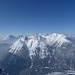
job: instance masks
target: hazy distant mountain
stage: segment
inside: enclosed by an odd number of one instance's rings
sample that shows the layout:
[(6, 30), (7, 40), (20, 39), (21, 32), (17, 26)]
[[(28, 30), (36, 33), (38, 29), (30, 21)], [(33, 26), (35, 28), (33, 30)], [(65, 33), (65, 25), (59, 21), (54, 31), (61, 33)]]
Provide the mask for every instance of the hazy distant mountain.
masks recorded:
[(20, 36), (16, 37), (12, 35), (9, 35), (4, 38), (0, 43), (0, 64), (4, 69), (5, 67), (5, 71), (10, 73), (12, 75), (42, 75), (40, 74), (44, 75), (52, 72), (61, 72), (65, 70), (75, 70), (75, 38), (73, 34), (73, 36), (71, 35), (67, 35), (54, 33), (52, 34), (37, 34), (27, 37), (29, 36)]

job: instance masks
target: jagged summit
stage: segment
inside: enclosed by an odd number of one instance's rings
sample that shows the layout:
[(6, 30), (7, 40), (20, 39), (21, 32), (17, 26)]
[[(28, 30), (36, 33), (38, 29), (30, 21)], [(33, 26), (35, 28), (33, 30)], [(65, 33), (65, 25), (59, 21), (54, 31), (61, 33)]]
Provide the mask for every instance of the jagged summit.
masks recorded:
[(49, 52), (47, 46), (47, 45), (52, 46), (56, 46), (57, 48), (62, 46), (62, 45), (66, 43), (70, 43), (71, 41), (67, 39), (65, 35), (61, 34), (54, 33), (52, 34), (36, 34), (29, 37), (25, 36), (21, 36), (10, 48), (9, 52), (16, 54), (17, 52), (21, 51), (22, 47), (24, 46), (28, 48), (30, 57), (32, 56), (36, 56), (37, 52), (38, 54), (37, 49), (39, 48), (40, 49), (39, 53), (39, 57), (43, 59), (44, 58), (48, 56)]
[(30, 38), (35, 39), (39, 41), (42, 41), (48, 44), (53, 45), (55, 43), (59, 43), (60, 45), (60, 46), (64, 43), (66, 43), (71, 42), (67, 39), (66, 35), (62, 34), (52, 33), (54, 34), (39, 34), (31, 36)]
[[(75, 37), (69, 36), (62, 34), (52, 33), (54, 34), (37, 34), (30, 36), (17, 36), (17, 39), (14, 40), (10, 38), (11, 41), (12, 42), (13, 42), (12, 44), (8, 42), (10, 42), (10, 41), (6, 41), (6, 43), (2, 42), (0, 45), (0, 54), (1, 52), (0, 57), (1, 64), (7, 71), (8, 72), (14, 75), (16, 75), (16, 73), (22, 72), (22, 73), (24, 72), (24, 75), (27, 74), (27, 70), (28, 70), (28, 74), (30, 72), (30, 75), (31, 73), (32, 72), (36, 72), (35, 71), (38, 73), (42, 73), (40, 72), (44, 73), (44, 69), (46, 71), (45, 75), (46, 74), (53, 71), (60, 71), (68, 69), (75, 69), (74, 65), (75, 65), (74, 61), (75, 59)], [(18, 67), (19, 71), (16, 71)], [(11, 66), (11, 70), (9, 69)], [(31, 72), (30, 71), (30, 70), (32, 71)], [(33, 74), (35, 75), (35, 73)], [(22, 75), (21, 73), (20, 75)], [(15, 71), (15, 74), (14, 73)]]

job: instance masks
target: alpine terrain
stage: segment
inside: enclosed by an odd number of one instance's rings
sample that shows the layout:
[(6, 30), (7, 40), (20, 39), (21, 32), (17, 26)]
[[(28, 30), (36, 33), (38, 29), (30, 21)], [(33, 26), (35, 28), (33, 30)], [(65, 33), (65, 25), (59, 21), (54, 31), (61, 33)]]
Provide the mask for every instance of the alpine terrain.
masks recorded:
[(10, 74), (11, 75), (54, 75), (51, 73), (58, 73), (60, 74), (70, 70), (73, 71), (75, 70), (75, 35), (67, 35), (54, 33), (52, 34), (37, 34), (30, 36), (17, 36), (9, 35), (5, 37), (2, 39), (0, 39), (0, 67), (4, 68), (5, 72)]

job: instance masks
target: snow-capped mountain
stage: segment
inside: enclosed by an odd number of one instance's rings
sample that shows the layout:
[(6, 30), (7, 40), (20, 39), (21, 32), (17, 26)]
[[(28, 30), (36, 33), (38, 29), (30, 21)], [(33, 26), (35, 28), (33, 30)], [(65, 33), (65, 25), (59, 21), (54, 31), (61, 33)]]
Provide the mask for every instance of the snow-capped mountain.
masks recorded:
[(0, 43), (4, 43), (11, 44), (15, 43), (17, 41), (18, 37), (12, 35), (9, 35), (5, 36), (2, 40), (1, 38)]
[[(16, 54), (17, 52), (21, 50), (23, 46), (27, 46), (28, 50), (29, 48), (29, 52), (30, 58), (32, 56), (36, 56), (36, 54), (40, 55), (38, 56), (43, 59), (49, 55), (50, 53), (48, 50), (47, 45), (52, 46), (56, 46), (57, 48), (62, 46), (63, 44), (67, 43), (67, 44), (72, 42), (66, 38), (68, 37), (66, 37), (66, 36), (62, 34), (57, 34), (55, 33), (53, 34), (48, 35), (44, 34), (36, 34), (32, 36), (29, 37), (25, 36), (27, 37), (24, 36), (20, 37), (10, 48), (9, 52)], [(38, 53), (38, 49), (37, 51), (38, 47), (40, 49), (39, 54)]]
[(19, 39), (10, 47), (10, 48), (9, 52), (14, 53), (14, 54), (18, 52), (20, 50), (21, 50), (22, 47), (25, 46), (25, 39), (24, 41), (23, 37)]
[[(8, 71), (14, 75), (39, 75), (37, 74), (42, 75), (40, 74), (44, 75), (47, 74), (51, 72), (55, 72), (59, 71), (59, 72), (61, 71), (75, 69), (75, 43), (75, 39), (74, 35), (72, 36), (61, 34), (54, 33), (52, 34), (37, 34), (30, 36), (26, 36), (20, 35), (22, 36), (15, 36), (17, 37), (10, 35), (4, 38), (2, 43), (1, 41), (0, 48), (0, 65), (1, 65), (6, 69), (7, 73)], [(11, 66), (11, 70), (9, 69)], [(18, 67), (18, 71), (17, 69)]]
[[(26, 55), (27, 56), (29, 52), (27, 45), (25, 43), (25, 38), (27, 37), (24, 36), (22, 37), (20, 37), (10, 48), (9, 52), (19, 56), (21, 57), (22, 55), (24, 59)], [(23, 55), (24, 53), (24, 57)]]
[(12, 35), (8, 35), (2, 40), (12, 40), (16, 38), (16, 37)]

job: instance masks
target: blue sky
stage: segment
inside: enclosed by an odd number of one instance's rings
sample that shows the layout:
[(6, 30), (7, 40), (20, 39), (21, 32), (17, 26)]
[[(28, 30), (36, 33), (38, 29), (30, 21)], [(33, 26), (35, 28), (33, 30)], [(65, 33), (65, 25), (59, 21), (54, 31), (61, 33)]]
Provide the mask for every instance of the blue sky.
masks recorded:
[(10, 34), (19, 35), (23, 34), (26, 35), (31, 35), (37, 33), (56, 33), (54, 32), (59, 33), (70, 34), (74, 34), (75, 32), (75, 0), (0, 0), (0, 35), (6, 35)]

